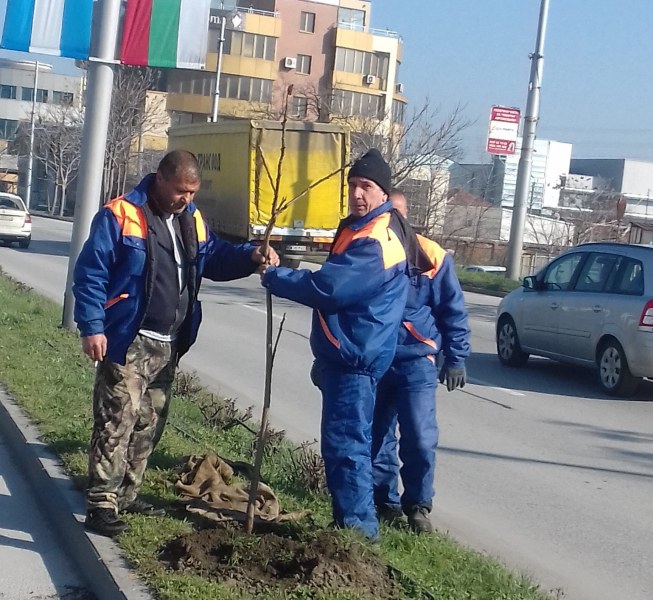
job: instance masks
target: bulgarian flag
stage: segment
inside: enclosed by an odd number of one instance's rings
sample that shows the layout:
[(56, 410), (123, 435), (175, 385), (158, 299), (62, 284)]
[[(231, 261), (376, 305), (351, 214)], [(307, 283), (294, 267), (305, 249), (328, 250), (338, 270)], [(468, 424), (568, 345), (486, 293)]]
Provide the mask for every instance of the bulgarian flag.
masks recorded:
[(93, 0), (0, 0), (0, 48), (80, 59), (88, 59), (89, 53)]
[(211, 0), (127, 0), (120, 59), (123, 64), (167, 68), (204, 69), (207, 49), (210, 8)]

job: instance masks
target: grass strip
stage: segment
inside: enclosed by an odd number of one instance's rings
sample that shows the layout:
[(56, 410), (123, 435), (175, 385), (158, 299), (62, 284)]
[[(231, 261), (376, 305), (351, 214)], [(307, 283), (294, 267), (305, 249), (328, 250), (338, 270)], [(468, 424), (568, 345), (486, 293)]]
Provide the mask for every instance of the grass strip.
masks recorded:
[[(86, 473), (86, 451), (91, 429), (91, 392), (94, 373), (89, 360), (82, 354), (77, 336), (59, 327), (61, 307), (4, 275), (0, 275), (0, 380), (39, 427), (43, 438), (61, 457), (70, 475), (83, 487)], [(422, 598), (424, 590), (440, 600), (545, 600), (551, 597), (526, 578), (512, 573), (490, 558), (461, 546), (446, 535), (419, 536), (383, 526), (381, 543), (376, 552), (414, 586), (408, 586), (402, 598)], [(167, 430), (151, 459), (143, 490), (144, 498), (160, 506), (172, 506), (176, 498), (172, 485), (181, 457), (212, 451), (235, 460), (251, 462), (253, 436), (246, 428), (239, 426), (222, 429), (209, 426), (201, 405), (210, 395), (207, 391), (188, 385), (177, 389)], [(192, 530), (192, 524), (182, 516), (150, 517), (127, 516), (132, 529), (117, 540), (136, 570), (158, 597), (167, 600), (245, 600), (249, 597), (229, 586), (193, 575), (165, 570), (158, 558), (163, 543)], [(296, 457), (297, 445), (283, 439), (265, 459), (264, 478), (278, 494), (285, 510), (312, 509), (313, 516), (300, 525), (309, 534), (327, 526), (330, 520), (329, 501), (324, 495), (308, 490)], [(271, 592), (256, 597), (266, 600), (296, 599), (317, 600), (362, 600), (366, 598), (354, 591), (341, 593)]]

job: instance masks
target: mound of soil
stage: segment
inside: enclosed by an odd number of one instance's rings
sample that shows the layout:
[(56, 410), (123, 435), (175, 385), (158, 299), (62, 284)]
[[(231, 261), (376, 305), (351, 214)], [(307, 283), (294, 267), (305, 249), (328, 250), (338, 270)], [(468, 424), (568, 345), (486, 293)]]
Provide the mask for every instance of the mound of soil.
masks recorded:
[(334, 532), (326, 531), (309, 540), (294, 539), (273, 533), (247, 534), (239, 527), (231, 526), (199, 530), (173, 540), (162, 550), (161, 559), (170, 569), (193, 572), (203, 577), (231, 585), (255, 597), (271, 588), (291, 592), (299, 589), (321, 591), (355, 590), (378, 599), (396, 599), (401, 597), (401, 587), (393, 579), (391, 571), (383, 561), (362, 544), (354, 541), (345, 541)]

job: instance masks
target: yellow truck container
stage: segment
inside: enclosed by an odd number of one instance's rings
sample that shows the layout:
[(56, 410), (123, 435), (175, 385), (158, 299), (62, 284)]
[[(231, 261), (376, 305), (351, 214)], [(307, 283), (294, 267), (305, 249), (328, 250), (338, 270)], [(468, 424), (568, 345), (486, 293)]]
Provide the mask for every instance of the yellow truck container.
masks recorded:
[[(221, 123), (205, 123), (171, 128), (169, 135), (169, 149), (185, 149), (196, 154), (201, 170), (201, 187), (194, 200), (212, 229), (226, 240), (240, 241), (261, 239), (270, 218), (273, 198), (272, 180), (276, 179), (282, 139), (282, 126), (280, 122), (263, 120), (240, 120)], [(347, 183), (345, 170), (340, 171), (310, 190), (278, 217), (271, 236), (272, 244), (281, 255), (284, 263), (295, 267), (301, 259), (320, 259), (327, 255), (339, 222), (347, 213)], [(312, 184), (341, 168), (349, 160), (349, 133), (345, 127), (328, 124), (287, 122), (285, 136), (285, 154), (281, 172), (280, 197), (290, 199), (299, 195)]]

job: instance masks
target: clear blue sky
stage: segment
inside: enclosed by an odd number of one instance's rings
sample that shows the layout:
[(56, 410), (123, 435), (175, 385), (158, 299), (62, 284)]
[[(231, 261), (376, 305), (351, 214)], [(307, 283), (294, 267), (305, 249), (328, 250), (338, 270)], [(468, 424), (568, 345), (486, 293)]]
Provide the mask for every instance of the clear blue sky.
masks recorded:
[[(653, 160), (653, 0), (551, 0), (545, 48), (541, 111), (537, 137), (573, 143), (573, 157), (612, 157)], [(530, 67), (529, 55), (535, 47), (540, 0), (372, 0), (372, 26), (399, 31), (404, 39), (404, 58), (400, 74), (412, 106), (421, 105), (427, 97), (446, 112), (458, 103), (465, 105), (465, 117), (476, 122), (464, 135), (465, 160), (484, 162), (489, 158), (484, 149), (490, 107), (495, 104), (525, 108)], [(73, 72), (72, 60), (39, 57), (53, 64), (58, 72)], [(1, 51), (0, 55), (32, 60), (36, 55)]]
[[(631, 158), (653, 161), (653, 0), (550, 0), (548, 25), (545, 46), (541, 109), (537, 138), (573, 143), (573, 157)], [(465, 158), (470, 162), (487, 162), (484, 146), (490, 107), (494, 104), (518, 107), (525, 111), (530, 70), (529, 54), (535, 49), (540, 0), (372, 0), (372, 27), (397, 30), (404, 38), (404, 56), (400, 74), (412, 106), (422, 104), (425, 98), (447, 110), (459, 102), (465, 106), (465, 115), (476, 122), (464, 136)]]

